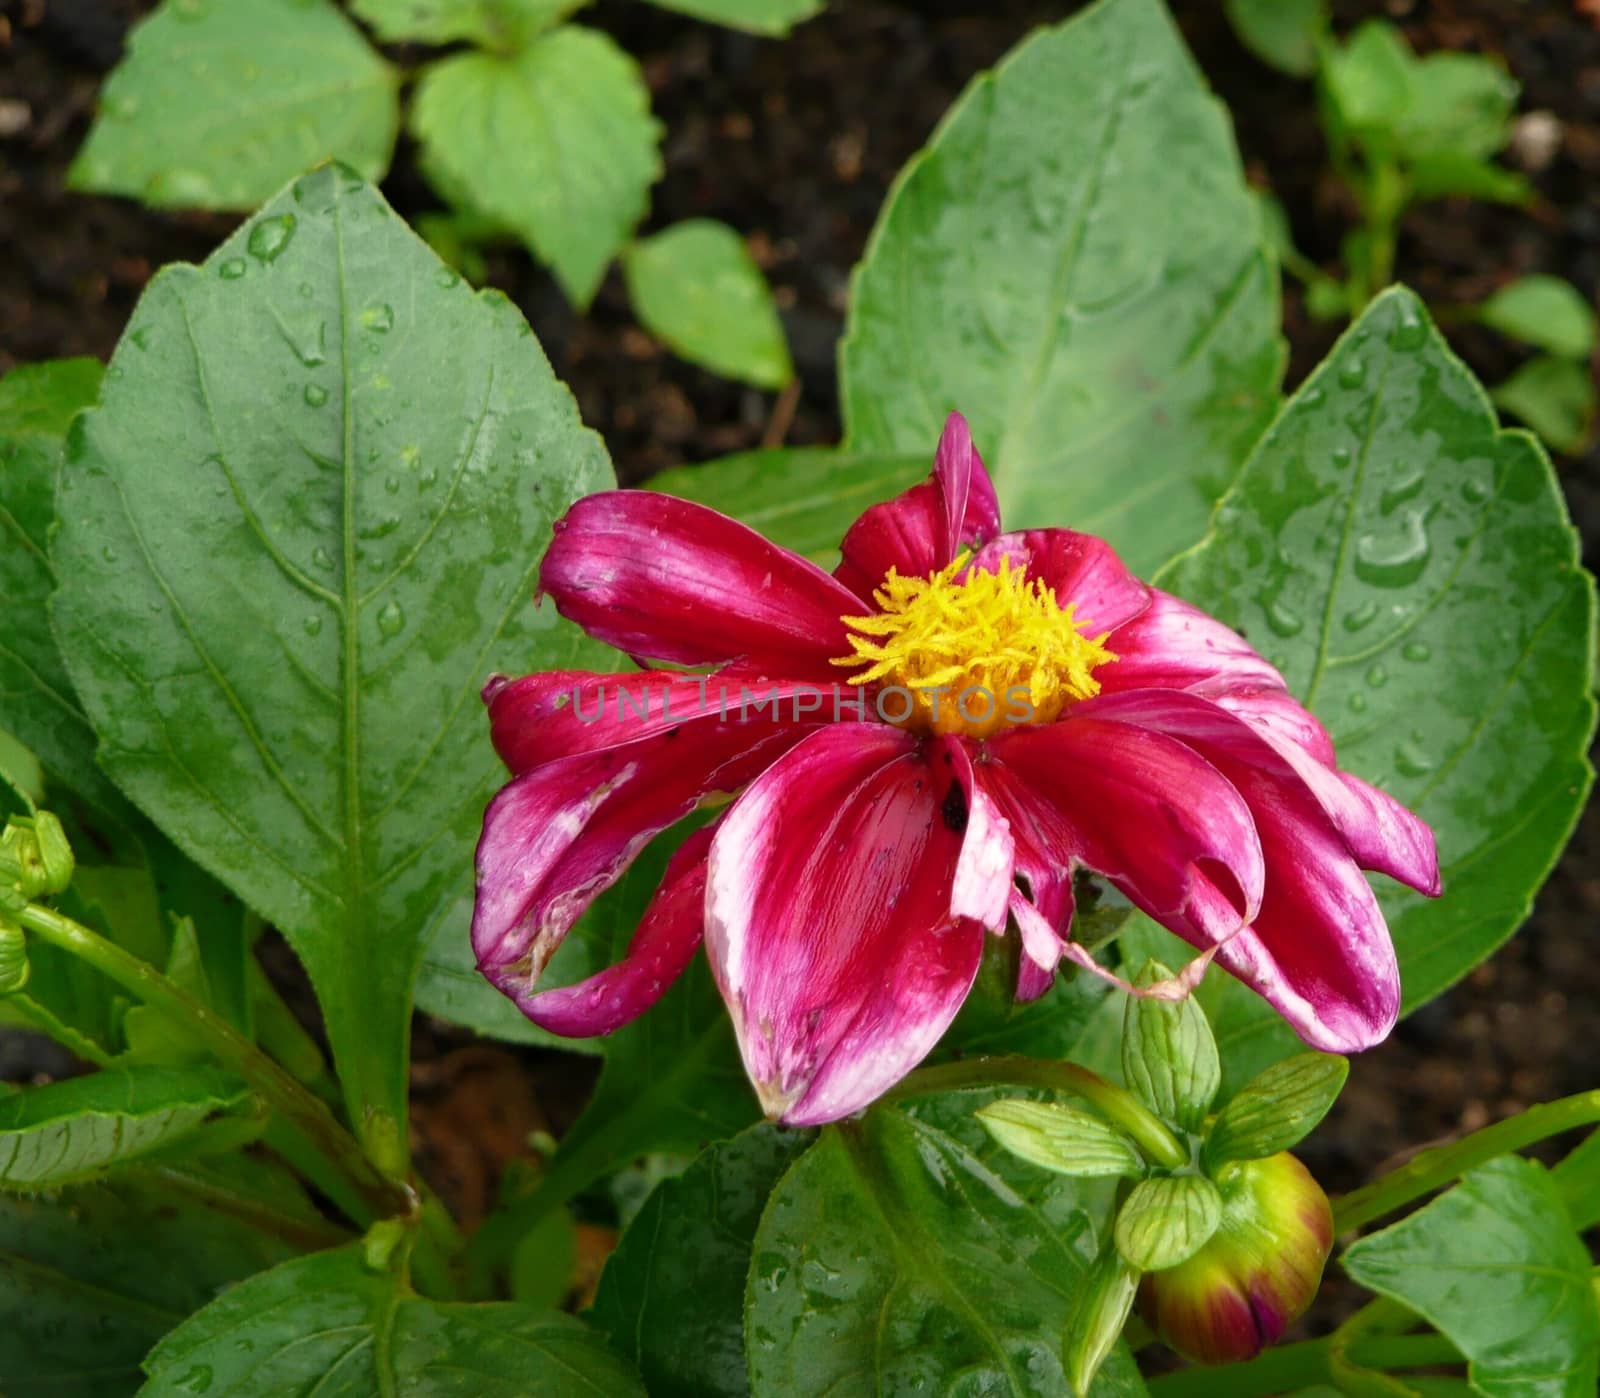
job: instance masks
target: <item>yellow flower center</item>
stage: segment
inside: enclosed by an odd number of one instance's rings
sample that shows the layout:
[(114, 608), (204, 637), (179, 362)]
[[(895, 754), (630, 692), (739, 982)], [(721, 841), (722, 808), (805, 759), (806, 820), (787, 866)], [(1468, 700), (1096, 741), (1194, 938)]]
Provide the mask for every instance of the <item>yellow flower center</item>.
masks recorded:
[(876, 615), (843, 617), (854, 654), (831, 663), (859, 669), (848, 681), (857, 685), (880, 684), (878, 715), (911, 731), (985, 737), (1011, 725), (1051, 723), (1069, 703), (1093, 697), (1102, 687), (1092, 674), (1097, 667), (1118, 658), (1103, 646), (1109, 631), (1093, 638), (1083, 634), (1090, 622), (1076, 618), (1074, 604), (1059, 604), (1052, 589), (1002, 560), (998, 572), (974, 571), (957, 581), (968, 560), (966, 553), (933, 577), (902, 577), (892, 570), (873, 598), (882, 610)]

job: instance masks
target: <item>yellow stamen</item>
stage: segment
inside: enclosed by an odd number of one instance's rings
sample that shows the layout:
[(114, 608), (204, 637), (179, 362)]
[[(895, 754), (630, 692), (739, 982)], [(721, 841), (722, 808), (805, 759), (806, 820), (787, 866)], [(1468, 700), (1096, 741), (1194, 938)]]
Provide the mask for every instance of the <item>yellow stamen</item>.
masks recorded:
[[(892, 569), (874, 597), (882, 612), (872, 616), (844, 616), (854, 654), (831, 663), (860, 669), (848, 679), (854, 685), (885, 685), (878, 712), (912, 731), (986, 737), (1010, 725), (1053, 722), (1068, 704), (1097, 695), (1101, 688), (1092, 671), (1118, 657), (1103, 647), (1109, 631), (1090, 639), (1072, 604), (1059, 605), (1052, 589), (1002, 559), (997, 572), (974, 571), (957, 580), (969, 559), (966, 553), (933, 577), (902, 577)], [(886, 694), (890, 687), (910, 692), (910, 700)]]

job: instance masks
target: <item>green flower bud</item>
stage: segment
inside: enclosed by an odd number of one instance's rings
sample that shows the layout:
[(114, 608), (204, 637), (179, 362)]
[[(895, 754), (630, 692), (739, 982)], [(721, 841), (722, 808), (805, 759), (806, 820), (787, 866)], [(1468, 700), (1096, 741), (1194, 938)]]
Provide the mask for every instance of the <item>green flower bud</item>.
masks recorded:
[(1304, 1166), (1289, 1153), (1269, 1157), (1227, 1164), (1217, 1171), (1215, 1181), (1222, 1198), (1222, 1217), (1215, 1233), (1197, 1253), (1175, 1267), (1145, 1274), (1139, 1292), (1139, 1314), (1168, 1345), (1198, 1364), (1223, 1364), (1250, 1359), (1278, 1338), (1307, 1308), (1316, 1294), (1333, 1239), (1332, 1211), (1325, 1194)]
[(40, 811), (30, 817), (15, 817), (7, 825), (0, 845), (3, 849), (5, 871), (26, 900), (62, 893), (69, 885), (75, 869), (75, 860), (64, 831), (58, 819), (48, 811)]

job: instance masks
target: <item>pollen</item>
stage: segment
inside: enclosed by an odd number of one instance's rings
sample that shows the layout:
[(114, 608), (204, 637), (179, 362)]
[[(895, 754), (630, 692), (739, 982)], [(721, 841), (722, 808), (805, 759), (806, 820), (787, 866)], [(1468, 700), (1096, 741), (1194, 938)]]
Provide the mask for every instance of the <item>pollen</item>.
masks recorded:
[(1076, 617), (1074, 603), (1060, 604), (1053, 589), (1002, 559), (997, 572), (966, 570), (970, 555), (966, 554), (932, 577), (902, 577), (892, 569), (873, 598), (882, 611), (872, 616), (843, 616), (854, 655), (832, 660), (835, 665), (855, 668), (850, 684), (881, 686), (877, 712), (900, 726), (924, 734), (959, 734), (981, 739), (1012, 725), (1052, 723), (1069, 704), (1095, 696), (1102, 688), (1093, 671), (1118, 658), (1103, 646), (1110, 632), (1090, 637), (1090, 621)]

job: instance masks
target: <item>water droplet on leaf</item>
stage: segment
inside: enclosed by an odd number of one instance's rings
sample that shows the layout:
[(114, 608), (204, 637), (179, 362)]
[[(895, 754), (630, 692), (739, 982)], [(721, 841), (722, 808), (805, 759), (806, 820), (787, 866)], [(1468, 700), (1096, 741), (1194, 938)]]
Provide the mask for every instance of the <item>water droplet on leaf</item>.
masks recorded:
[(306, 384), (303, 395), (306, 405), (314, 407), (321, 407), (327, 403), (329, 396), (328, 389), (316, 384)]
[(1402, 648), (1402, 655), (1406, 660), (1414, 662), (1423, 662), (1429, 660), (1432, 654), (1430, 645), (1420, 642), (1409, 642)]
[(1354, 633), (1363, 629), (1375, 619), (1379, 610), (1377, 602), (1369, 600), (1347, 613), (1343, 619), (1343, 624), (1347, 631)]
[(1373, 585), (1387, 587), (1403, 587), (1415, 582), (1425, 570), (1429, 561), (1431, 548), (1424, 515), (1419, 511), (1412, 511), (1404, 516), (1399, 539), (1370, 533), (1359, 537), (1353, 566), (1357, 577)]
[(1339, 367), (1337, 375), (1340, 386), (1348, 390), (1358, 389), (1364, 384), (1366, 371), (1365, 364), (1359, 357), (1352, 356), (1344, 361)]
[(241, 258), (232, 258), (223, 262), (219, 267), (219, 276), (226, 280), (235, 280), (243, 277), (247, 269), (245, 260)]
[(1365, 676), (1368, 686), (1374, 689), (1382, 688), (1388, 681), (1388, 673), (1385, 666), (1381, 662), (1372, 664)]
[(362, 323), (368, 328), (379, 333), (386, 333), (392, 329), (394, 322), (394, 313), (392, 307), (386, 303), (381, 303), (363, 310), (361, 317)]
[(319, 635), (323, 628), (324, 622), (321, 616), (313, 614), (305, 617), (303, 621), (303, 627), (306, 634), (313, 637)]
[(264, 263), (270, 263), (280, 256), (292, 240), (296, 223), (294, 214), (287, 214), (260, 219), (252, 228), (247, 241), (247, 249), (252, 256)]
[(377, 616), (377, 624), (381, 635), (386, 638), (392, 638), (399, 634), (405, 623), (403, 610), (395, 599), (390, 599), (380, 610)]

